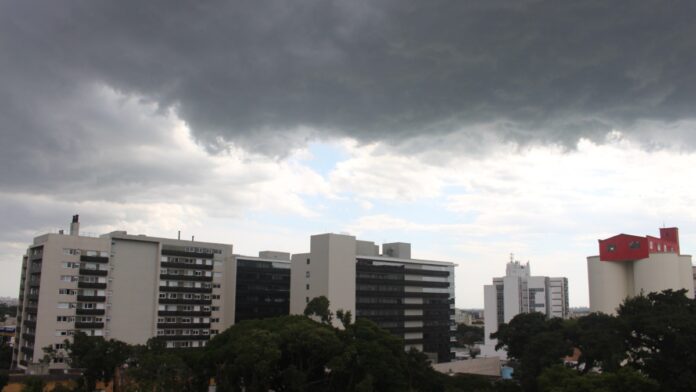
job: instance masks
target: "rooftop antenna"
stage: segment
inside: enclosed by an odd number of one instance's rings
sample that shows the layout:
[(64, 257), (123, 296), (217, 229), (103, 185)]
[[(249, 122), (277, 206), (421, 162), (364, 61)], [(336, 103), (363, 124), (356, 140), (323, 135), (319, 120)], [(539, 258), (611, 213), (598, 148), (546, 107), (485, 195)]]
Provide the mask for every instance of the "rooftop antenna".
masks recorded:
[(510, 253), (510, 262), (513, 263), (514, 263), (514, 253)]
[(180, 240), (181, 239), (180, 235), (181, 237), (181, 232), (179, 229), (177, 239)]

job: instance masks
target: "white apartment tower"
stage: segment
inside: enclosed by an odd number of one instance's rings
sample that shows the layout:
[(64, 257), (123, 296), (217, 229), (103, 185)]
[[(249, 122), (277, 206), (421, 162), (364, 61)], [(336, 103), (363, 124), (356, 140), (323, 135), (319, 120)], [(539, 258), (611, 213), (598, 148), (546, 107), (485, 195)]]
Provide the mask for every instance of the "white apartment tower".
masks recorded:
[[(45, 234), (35, 238), (23, 259), (20, 285), (18, 319), (18, 343), (13, 354), (13, 366), (25, 368), (43, 357), (43, 347), (51, 346), (60, 352), (64, 341), (78, 331), (94, 336), (117, 339), (130, 344), (143, 344), (151, 337), (162, 336), (168, 347), (197, 347), (205, 345), (212, 335), (234, 324), (235, 284), (236, 267), (232, 255), (232, 245), (134, 235), (119, 231), (103, 235), (98, 238), (80, 235), (78, 215), (74, 215), (69, 236), (62, 232)], [(49, 367), (58, 368), (67, 366), (58, 358)]]
[(393, 334), (403, 338), (407, 349), (414, 347), (425, 353), (438, 362), (449, 361), (452, 356), (451, 349), (452, 333), (454, 326), (454, 264), (449, 262), (412, 259), (410, 243), (383, 243), (381, 255), (375, 242), (357, 240), (354, 236), (339, 234), (312, 235), (310, 242), (310, 252), (292, 255), (291, 270), (290, 314), (302, 314), (307, 304), (312, 298), (324, 296), (329, 299), (332, 312), (341, 309), (349, 311), (357, 318), (370, 319)]
[(545, 314), (549, 317), (568, 318), (569, 312), (567, 277), (556, 278), (543, 276), (531, 276), (529, 263), (524, 264), (517, 262), (511, 254), (511, 260), (506, 266), (506, 276), (494, 278), (492, 284), (484, 286), (484, 329), (485, 341), (481, 355), (506, 357), (506, 353), (502, 350), (496, 351), (494, 347), (497, 343), (497, 339), (491, 339), (490, 334), (495, 333), (501, 323), (509, 323), (512, 318), (521, 313), (537, 312)]

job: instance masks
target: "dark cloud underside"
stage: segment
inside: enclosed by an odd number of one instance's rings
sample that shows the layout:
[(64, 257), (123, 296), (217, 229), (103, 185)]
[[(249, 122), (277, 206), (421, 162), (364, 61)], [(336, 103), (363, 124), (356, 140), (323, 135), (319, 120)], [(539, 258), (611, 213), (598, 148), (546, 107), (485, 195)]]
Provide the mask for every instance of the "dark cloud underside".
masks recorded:
[(557, 142), (571, 145), (581, 136), (596, 137), (615, 127), (629, 127), (642, 119), (668, 123), (693, 118), (696, 99), (696, 7), (692, 1), (444, 1), (290, 1), (199, 2), (4, 1), (0, 6), (0, 81), (4, 87), (0, 97), (2, 139), (22, 132), (35, 138), (50, 132), (71, 132), (45, 124), (47, 118), (66, 115), (53, 113), (51, 105), (84, 84), (99, 83), (152, 100), (162, 108), (175, 108), (200, 141), (213, 146), (221, 141), (234, 141), (251, 148), (277, 150), (299, 142), (289, 132), (301, 127), (315, 128), (322, 135), (349, 135), (362, 140), (397, 140), (424, 133), (445, 133), (479, 124), (494, 123), (501, 136), (520, 142)]

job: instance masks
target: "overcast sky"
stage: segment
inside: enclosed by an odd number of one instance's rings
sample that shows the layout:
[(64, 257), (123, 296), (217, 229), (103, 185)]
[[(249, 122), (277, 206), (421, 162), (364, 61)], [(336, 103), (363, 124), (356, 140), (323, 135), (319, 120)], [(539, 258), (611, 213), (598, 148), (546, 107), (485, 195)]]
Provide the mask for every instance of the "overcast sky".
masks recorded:
[(216, 2), (134, 1), (6, 1), (0, 3), (0, 296), (17, 296), (22, 253), (35, 235), (68, 227), (71, 215), (80, 213), (83, 230), (96, 233), (118, 230), (160, 236), (195, 235), (198, 240), (232, 243), (237, 253), (254, 254), (260, 250), (308, 251), (310, 234), (344, 231), (374, 242), (411, 241), (413, 257), (456, 261), (457, 307), (483, 307), (483, 285), (503, 274), (511, 253), (531, 264), (532, 274), (569, 277), (571, 306), (588, 305), (586, 257), (597, 253), (597, 239), (620, 233), (657, 235), (663, 225), (680, 227), (683, 253), (696, 252), (696, 2), (690, 1), (591, 1), (297, 0)]

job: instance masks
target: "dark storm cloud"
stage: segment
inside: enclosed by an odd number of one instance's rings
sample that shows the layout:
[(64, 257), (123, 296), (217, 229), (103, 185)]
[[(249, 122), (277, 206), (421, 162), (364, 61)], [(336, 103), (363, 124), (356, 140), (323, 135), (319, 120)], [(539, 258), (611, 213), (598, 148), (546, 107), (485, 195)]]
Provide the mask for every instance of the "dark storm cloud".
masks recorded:
[[(0, 6), (1, 81), (4, 86), (0, 99), (2, 142), (26, 139), (22, 146), (45, 143), (44, 135), (59, 139), (72, 131), (46, 124), (45, 117), (65, 118), (71, 113), (53, 113), (54, 104), (83, 84), (104, 83), (120, 91), (156, 101), (162, 109), (173, 107), (199, 140), (214, 149), (229, 140), (250, 148), (274, 154), (307, 138), (348, 135), (364, 141), (385, 140), (392, 142), (427, 133), (445, 133), (485, 124), (510, 141), (573, 144), (580, 136), (598, 138), (615, 127), (629, 129), (644, 119), (664, 124), (693, 119), (696, 99), (696, 7), (692, 1), (412, 1), (274, 1), (194, 2), (4, 1)], [(315, 131), (296, 131), (304, 127)]]

